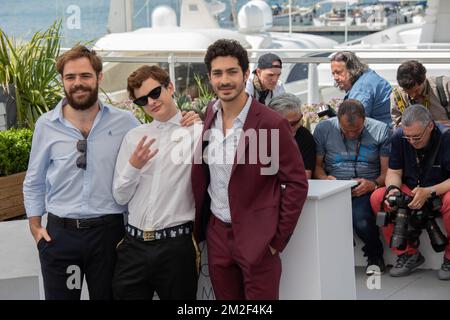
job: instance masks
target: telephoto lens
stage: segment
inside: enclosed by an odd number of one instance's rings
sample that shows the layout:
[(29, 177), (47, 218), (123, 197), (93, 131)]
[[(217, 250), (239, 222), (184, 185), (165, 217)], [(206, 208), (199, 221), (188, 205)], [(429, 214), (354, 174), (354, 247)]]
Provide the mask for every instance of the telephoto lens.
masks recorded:
[(444, 251), (448, 243), (448, 239), (442, 232), (436, 222), (435, 218), (429, 218), (426, 223), (426, 229), (430, 239), (431, 246), (432, 246), (434, 251), (436, 252), (440, 252)]

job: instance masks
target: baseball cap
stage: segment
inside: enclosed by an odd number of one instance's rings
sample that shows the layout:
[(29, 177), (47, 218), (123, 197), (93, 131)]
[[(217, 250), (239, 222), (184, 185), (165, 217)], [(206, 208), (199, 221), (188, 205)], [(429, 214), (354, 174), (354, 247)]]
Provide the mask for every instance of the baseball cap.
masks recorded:
[[(268, 53), (261, 55), (258, 60), (257, 68), (261, 69), (276, 68), (282, 68), (282, 62), (280, 58), (280, 57), (275, 54), (271, 53)], [(273, 65), (273, 61), (274, 62), (278, 60), (279, 64)]]

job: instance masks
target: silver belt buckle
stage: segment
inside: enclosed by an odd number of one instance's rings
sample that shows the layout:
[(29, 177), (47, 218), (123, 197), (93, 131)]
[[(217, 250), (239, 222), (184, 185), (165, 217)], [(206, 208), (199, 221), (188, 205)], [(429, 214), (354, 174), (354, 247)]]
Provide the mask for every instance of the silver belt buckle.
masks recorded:
[(78, 219), (76, 221), (77, 229), (85, 229), (90, 228), (86, 226), (82, 226), (82, 220)]

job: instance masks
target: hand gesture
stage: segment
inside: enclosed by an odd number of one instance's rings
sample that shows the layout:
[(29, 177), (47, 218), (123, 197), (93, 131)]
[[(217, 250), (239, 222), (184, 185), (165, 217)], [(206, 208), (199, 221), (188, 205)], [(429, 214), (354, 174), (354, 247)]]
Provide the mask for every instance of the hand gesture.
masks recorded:
[(147, 162), (155, 156), (158, 151), (158, 149), (157, 149), (153, 151), (149, 148), (155, 141), (155, 139), (150, 139), (149, 143), (145, 143), (147, 136), (144, 136), (139, 142), (129, 160), (129, 163), (134, 167), (138, 169), (142, 169)]

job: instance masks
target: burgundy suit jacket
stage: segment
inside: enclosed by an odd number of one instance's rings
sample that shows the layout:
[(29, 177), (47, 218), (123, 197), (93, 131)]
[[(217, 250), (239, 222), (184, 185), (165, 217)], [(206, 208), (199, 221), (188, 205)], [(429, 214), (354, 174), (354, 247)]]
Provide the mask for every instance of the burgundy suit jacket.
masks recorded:
[[(261, 175), (261, 168), (268, 168), (271, 164), (262, 164), (258, 155), (256, 165), (249, 162), (249, 139), (245, 139), (245, 163), (237, 162), (235, 157), (228, 190), (228, 194), (234, 238), (243, 256), (247, 258), (250, 263), (257, 263), (267, 251), (269, 245), (281, 252), (287, 244), (297, 223), (307, 196), (308, 184), (303, 162), (300, 152), (292, 134), (288, 121), (266, 106), (253, 99), (243, 128), (245, 132), (253, 127), (258, 134), (258, 129), (279, 129), (279, 169), (274, 175)], [(211, 102), (207, 109), (202, 136), (203, 143), (199, 143), (196, 153), (197, 160), (192, 167), (192, 184), (196, 208), (195, 225), (194, 232), (197, 242), (204, 241), (206, 234), (206, 227), (211, 214), (210, 207), (210, 198), (207, 191), (210, 181), (209, 169), (202, 156), (203, 150), (207, 147), (208, 141), (204, 141), (205, 132), (210, 128), (216, 116)], [(269, 130), (266, 139), (256, 134), (258, 143), (258, 153), (261, 138), (266, 140), (268, 145), (266, 155), (271, 149), (271, 135)], [(244, 143), (241, 138), (237, 149)], [(282, 184), (287, 186), (282, 190)]]

